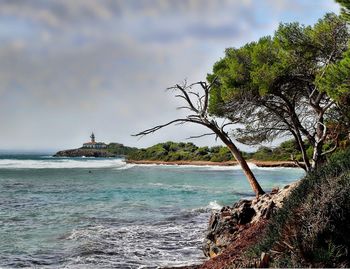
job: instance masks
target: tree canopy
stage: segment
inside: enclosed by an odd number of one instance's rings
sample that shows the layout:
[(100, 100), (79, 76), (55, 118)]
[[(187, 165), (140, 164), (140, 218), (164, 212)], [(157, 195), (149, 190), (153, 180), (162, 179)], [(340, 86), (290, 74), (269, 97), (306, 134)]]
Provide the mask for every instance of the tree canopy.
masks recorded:
[[(329, 65), (325, 71), (325, 76), (318, 80), (318, 86), (324, 91), (326, 91), (329, 96), (335, 100), (349, 123), (350, 119), (350, 110), (349, 106), (350, 102), (350, 52), (349, 48), (343, 55), (343, 59), (338, 62)], [(349, 24), (350, 20), (350, 0), (338, 0), (336, 1), (342, 5), (342, 16)]]
[(346, 20), (350, 21), (350, 1), (348, 0), (336, 0), (337, 3), (341, 4), (342, 8), (342, 14)]
[[(255, 42), (250, 43), (240, 48), (228, 48), (225, 52), (225, 57), (219, 60), (213, 67), (213, 73), (208, 75), (207, 80), (211, 82), (215, 76), (217, 80), (210, 95), (210, 113), (241, 123), (242, 127), (236, 130), (235, 135), (240, 142), (247, 144), (257, 144), (270, 141), (281, 136), (291, 135), (297, 142), (300, 151), (307, 171), (314, 169), (321, 163), (326, 153), (331, 152), (331, 150), (324, 151), (324, 144), (328, 138), (327, 133), (326, 120), (331, 109), (336, 109), (334, 99), (319, 87), (318, 82), (324, 79), (325, 73), (330, 66), (340, 61), (348, 47), (349, 33), (345, 23), (342, 18), (333, 14), (328, 14), (313, 26), (304, 26), (297, 23), (281, 24), (273, 36), (264, 37)], [(305, 138), (314, 149), (312, 159), (308, 157)], [(338, 143), (335, 138), (334, 149)]]

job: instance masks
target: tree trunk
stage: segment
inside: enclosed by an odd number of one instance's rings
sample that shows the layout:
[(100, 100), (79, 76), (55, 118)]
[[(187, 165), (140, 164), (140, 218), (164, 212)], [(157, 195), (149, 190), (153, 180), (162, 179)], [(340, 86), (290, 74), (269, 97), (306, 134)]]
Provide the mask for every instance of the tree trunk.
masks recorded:
[(313, 170), (317, 170), (324, 162), (326, 157), (322, 155), (324, 142), (326, 137), (326, 128), (324, 124), (324, 116), (323, 118), (324, 111), (320, 108), (317, 110), (318, 114), (318, 122), (316, 130), (316, 136), (315, 143), (313, 146), (313, 154), (312, 161), (313, 159), (312, 168)]
[[(213, 131), (217, 136), (229, 149), (242, 168), (252, 189), (257, 197), (260, 195), (265, 194), (255, 177), (242, 155), (241, 153), (230, 138), (227, 132), (224, 131), (224, 127), (228, 124), (223, 124), (220, 128), (215, 119), (210, 118), (208, 113), (209, 97), (209, 91), (212, 85), (209, 85), (204, 82), (197, 82), (199, 83), (192, 84), (188, 86), (185, 84), (184, 86), (176, 85), (170, 88), (181, 92), (175, 96), (182, 99), (183, 99), (187, 102), (187, 106), (181, 107), (179, 108), (185, 108), (195, 113), (194, 115), (189, 115), (185, 118), (176, 119), (169, 122), (165, 124), (159, 125), (141, 132), (133, 136), (141, 136), (149, 134), (154, 132), (162, 128), (170, 125), (176, 123), (193, 123), (201, 125)], [(204, 91), (204, 95), (200, 96), (200, 95), (191, 91), (187, 92), (189, 90), (195, 85), (199, 85), (202, 89)], [(198, 98), (194, 104), (189, 94), (194, 94)], [(211, 135), (212, 133), (208, 134)]]
[(312, 160), (313, 160), (312, 166), (312, 170), (316, 170), (324, 163), (325, 159), (322, 155), (323, 142), (318, 142), (320, 143), (316, 143), (316, 146), (315, 144), (313, 152), (313, 156)]
[(307, 152), (306, 150), (304, 141), (303, 141), (301, 136), (297, 129), (295, 132), (295, 136), (301, 152), (302, 153), (302, 157), (305, 165), (305, 170), (306, 172), (310, 172), (311, 170), (311, 165), (309, 159), (308, 155), (307, 157)]
[(255, 177), (244, 158), (243, 157), (240, 151), (236, 148), (234, 144), (229, 144), (231, 145), (227, 145), (233, 155), (242, 168), (246, 176), (251, 187), (255, 193), (256, 196), (262, 195), (265, 193), (258, 182)]
[(254, 175), (248, 165), (246, 161), (239, 150), (231, 140), (231, 139), (221, 132), (217, 130), (213, 130), (218, 136), (225, 144), (229, 149), (232, 154), (243, 170), (243, 171), (246, 176), (248, 181), (256, 196), (257, 197), (264, 194), (265, 193), (256, 179)]

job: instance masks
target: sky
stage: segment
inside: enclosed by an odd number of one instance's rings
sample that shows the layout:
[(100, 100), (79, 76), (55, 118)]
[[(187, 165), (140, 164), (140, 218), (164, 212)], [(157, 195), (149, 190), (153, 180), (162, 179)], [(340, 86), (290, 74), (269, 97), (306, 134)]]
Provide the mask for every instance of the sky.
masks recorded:
[[(165, 141), (182, 141), (191, 136), (206, 132), (201, 126), (189, 125), (169, 127), (141, 139), (130, 136), (135, 133), (182, 116), (184, 112), (175, 109), (180, 104), (166, 88), (186, 80), (192, 82), (205, 79), (215, 62), (224, 56), (225, 47), (239, 47), (263, 36), (273, 34), (280, 22), (284, 23), (297, 21), (306, 25), (313, 24), (327, 12), (339, 13), (339, 6), (330, 0), (167, 0), (0, 0), (0, 150), (55, 150), (79, 147), (88, 140), (91, 132), (95, 133), (97, 141), (122, 143), (129, 146), (146, 147)], [(214, 145), (218, 143), (212, 136), (190, 141), (200, 145)]]

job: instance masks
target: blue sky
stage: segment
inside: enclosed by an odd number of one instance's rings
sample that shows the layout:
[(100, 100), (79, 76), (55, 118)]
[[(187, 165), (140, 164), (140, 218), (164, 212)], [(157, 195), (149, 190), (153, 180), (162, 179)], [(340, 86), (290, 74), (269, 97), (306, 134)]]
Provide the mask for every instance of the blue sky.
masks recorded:
[[(221, 58), (226, 47), (237, 47), (266, 35), (271, 35), (280, 22), (297, 21), (305, 25), (313, 24), (327, 12), (338, 12), (339, 8), (332, 0), (258, 0), (152, 0), (0, 0), (0, 121), (1, 125), (0, 140), (0, 149), (35, 150), (73, 148), (79, 146), (87, 140), (91, 131), (95, 132), (98, 141), (118, 142), (133, 146), (142, 147), (169, 140), (180, 141), (190, 136), (202, 133), (204, 129), (194, 126), (171, 127), (139, 140), (129, 135), (131, 134), (178, 117), (182, 112), (175, 109), (180, 104), (164, 89), (186, 79), (191, 82), (204, 79), (214, 63)], [(215, 145), (215, 140), (208, 138), (192, 141), (200, 145)]]

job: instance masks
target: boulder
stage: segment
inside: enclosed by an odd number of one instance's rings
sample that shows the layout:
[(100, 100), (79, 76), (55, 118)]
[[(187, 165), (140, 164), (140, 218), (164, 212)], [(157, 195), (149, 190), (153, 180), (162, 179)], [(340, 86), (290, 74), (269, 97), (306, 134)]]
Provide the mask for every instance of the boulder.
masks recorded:
[(264, 194), (259, 197), (252, 200), (241, 200), (230, 206), (225, 206), (220, 210), (213, 211), (210, 218), (205, 241), (203, 245), (203, 251), (206, 256), (212, 258), (221, 254), (224, 249), (231, 243), (239, 238), (242, 231), (257, 223), (261, 220), (268, 220), (278, 208), (282, 207), (284, 199), (298, 183), (297, 182), (280, 189), (274, 188), (271, 193)]

